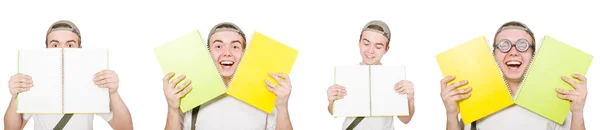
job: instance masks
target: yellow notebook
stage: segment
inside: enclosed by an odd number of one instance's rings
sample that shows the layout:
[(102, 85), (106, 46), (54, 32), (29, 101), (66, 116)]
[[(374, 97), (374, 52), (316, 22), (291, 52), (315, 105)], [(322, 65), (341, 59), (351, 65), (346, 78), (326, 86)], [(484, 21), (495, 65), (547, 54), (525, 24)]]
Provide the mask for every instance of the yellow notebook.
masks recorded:
[(593, 56), (546, 35), (540, 47), (531, 64), (515, 99), (516, 104), (521, 106), (550, 120), (562, 125), (568, 114), (571, 102), (567, 100), (563, 100), (557, 97), (556, 88), (571, 90), (575, 89), (572, 86), (562, 80), (560, 76), (566, 76), (576, 81), (580, 82), (571, 76), (572, 74), (577, 73), (585, 75), (592, 62)]
[(180, 105), (181, 112), (186, 112), (215, 98), (225, 93), (226, 87), (222, 78), (205, 44), (204, 43), (198, 30), (194, 30), (194, 31), (160, 46), (154, 49), (156, 56), (163, 70), (164, 74), (174, 72), (175, 76), (170, 80), (172, 81), (182, 74), (186, 74), (186, 79), (182, 80), (178, 85), (183, 84), (188, 78), (192, 81), (191, 85), (187, 87), (194, 87), (188, 94), (181, 98)]
[(441, 53), (436, 56), (437, 61), (444, 77), (450, 76), (454, 76), (457, 78), (448, 84), (465, 80), (469, 80), (468, 84), (458, 88), (460, 89), (468, 87), (472, 87), (471, 94), (469, 98), (459, 101), (458, 105), (461, 117), (466, 125), (472, 122), (485, 117), (509, 106), (514, 104), (511, 98), (511, 95), (507, 85), (487, 43), (484, 36), (481, 36), (459, 45), (451, 49)]
[(289, 74), (299, 52), (296, 50), (277, 41), (255, 31), (252, 40), (243, 56), (227, 91), (227, 94), (251, 105), (259, 109), (268, 113), (271, 113), (275, 105), (276, 95), (269, 91), (266, 87), (265, 79), (268, 79), (272, 83), (279, 85), (274, 79), (269, 76), (269, 72)]

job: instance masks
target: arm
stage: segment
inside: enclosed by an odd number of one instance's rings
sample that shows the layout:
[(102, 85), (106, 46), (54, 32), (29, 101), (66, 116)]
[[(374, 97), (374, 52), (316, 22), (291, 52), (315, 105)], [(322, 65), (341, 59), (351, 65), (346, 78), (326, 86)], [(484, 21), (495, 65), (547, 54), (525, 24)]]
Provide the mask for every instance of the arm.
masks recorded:
[(4, 129), (7, 130), (22, 130), (26, 124), (27, 122), (27, 120), (23, 119), (21, 115), (16, 112), (16, 96), (13, 96), (10, 102), (10, 104), (5, 114), (4, 119)]
[(471, 87), (469, 87), (462, 89), (457, 89), (458, 87), (466, 85), (468, 82), (465, 80), (447, 85), (447, 83), (455, 79), (455, 77), (454, 76), (450, 76), (445, 78), (440, 81), (441, 90), (440, 95), (444, 103), (447, 118), (446, 127), (447, 130), (461, 130), (465, 127), (459, 122), (458, 118), (459, 110), (456, 102), (467, 98), (470, 96)]
[(583, 114), (582, 112), (580, 113), (573, 113), (571, 123), (571, 128), (569, 129), (574, 130), (585, 130), (585, 126), (584, 121)]
[(401, 120), (404, 124), (408, 124), (412, 118), (414, 113), (414, 86), (412, 82), (408, 80), (403, 80), (396, 83), (394, 88), (397, 93), (402, 94), (406, 94), (408, 99), (409, 111), (409, 115), (407, 116), (397, 116), (399, 120)]
[(114, 129), (118, 130), (125, 129), (129, 130), (133, 129), (132, 120), (130, 113), (127, 107), (123, 101), (122, 100), (118, 92), (116, 92), (110, 95), (110, 97), (111, 109), (112, 107), (113, 118), (108, 122), (110, 126)]
[(22, 130), (26, 124), (28, 120), (23, 119), (22, 115), (17, 113), (16, 111), (17, 107), (17, 95), (19, 92), (23, 92), (28, 91), (32, 86), (33, 88), (33, 82), (31, 77), (27, 75), (18, 73), (12, 76), (11, 77), (8, 83), (9, 84), (9, 88), (11, 95), (11, 100), (4, 117), (4, 129), (7, 130)]
[[(163, 79), (163, 91), (168, 103), (168, 109), (167, 120), (165, 126), (165, 130), (179, 130), (183, 129), (184, 115), (185, 114), (180, 111), (180, 99), (186, 94), (191, 91), (192, 87), (188, 85), (192, 84), (191, 83), (191, 80), (187, 80), (182, 84), (177, 87), (174, 87), (185, 78), (185, 75), (181, 75), (170, 82), (168, 81), (175, 75), (172, 71), (171, 73), (165, 75)], [(190, 127), (194, 127), (196, 126), (192, 126)]]
[(338, 99), (342, 99), (347, 93), (346, 92), (345, 87), (335, 84), (331, 86), (330, 86), (327, 91), (328, 99), (329, 103), (328, 108), (329, 113), (332, 115), (333, 115), (333, 109), (334, 101)]
[(265, 81), (267, 89), (272, 92), (277, 96), (276, 99), (275, 106), (277, 110), (276, 125), (276, 130), (292, 130), (293, 128), (290, 119), (288, 111), (288, 103), (289, 97), (291, 93), (291, 82), (289, 76), (285, 74), (280, 73), (272, 74), (274, 73), (269, 73), (269, 75), (277, 81), (281, 86), (278, 86), (266, 80)]
[[(169, 108), (167, 116), (167, 120), (165, 128), (165, 130), (181, 130), (183, 127), (183, 123), (184, 113), (183, 113), (178, 109), (173, 109)], [(193, 127), (195, 126), (190, 126)]]
[(410, 99), (409, 102), (409, 116), (397, 116), (399, 120), (401, 120), (404, 124), (408, 124), (411, 120), (414, 114), (414, 99)]
[(290, 119), (287, 107), (286, 108), (280, 107), (282, 108), (277, 108), (276, 126), (276, 130), (292, 130), (293, 128)]
[(446, 130), (463, 130), (464, 126), (458, 121), (458, 114), (453, 114), (447, 113), (447, 115)]
[(570, 110), (572, 114), (571, 121), (571, 125), (570, 129), (573, 130), (585, 130), (585, 128), (583, 116), (583, 110), (587, 95), (588, 91), (587, 90), (587, 79), (585, 76), (578, 74), (573, 74), (572, 76), (580, 81), (579, 83), (571, 79), (564, 76), (561, 77), (563, 81), (564, 81), (571, 85), (574, 89), (575, 90), (566, 90), (558, 88), (555, 89), (558, 93), (557, 97), (558, 96), (559, 98), (571, 101), (571, 108)]
[(111, 110), (113, 114), (113, 118), (108, 122), (110, 126), (114, 129), (126, 129), (128, 130), (133, 129), (132, 121), (130, 113), (127, 107), (121, 98), (117, 91), (119, 86), (119, 79), (117, 74), (112, 70), (102, 70), (94, 75), (94, 79), (93, 80), (95, 84), (102, 88), (109, 88)]

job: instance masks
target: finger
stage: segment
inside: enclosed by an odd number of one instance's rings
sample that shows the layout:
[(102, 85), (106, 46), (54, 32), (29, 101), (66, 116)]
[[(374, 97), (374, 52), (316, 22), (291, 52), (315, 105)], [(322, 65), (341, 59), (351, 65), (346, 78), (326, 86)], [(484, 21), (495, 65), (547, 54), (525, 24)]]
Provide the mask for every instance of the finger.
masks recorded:
[(465, 94), (455, 95), (449, 98), (451, 99), (449, 100), (454, 101), (458, 101), (463, 100), (469, 97), (470, 97), (471, 94), (469, 93)]
[(557, 88), (556, 87), (556, 91), (560, 94), (567, 95), (578, 95), (578, 93), (574, 90), (568, 90)]
[(578, 88), (577, 82), (565, 76), (561, 76), (561, 79), (569, 84), (574, 88)]
[(274, 90), (277, 86), (269, 81), (267, 80), (265, 80), (265, 82), (267, 85), (267, 89), (272, 92), (274, 91)]
[(576, 98), (575, 97), (574, 95), (567, 95), (561, 94), (557, 94), (557, 96), (561, 99), (572, 101)]
[(451, 91), (454, 90), (459, 87), (462, 86), (466, 85), (468, 82), (467, 80), (462, 80), (464, 81), (456, 82), (451, 84), (445, 88), (445, 92)]
[(277, 73), (276, 75), (281, 78), (288, 83), (291, 83), (291, 78), (290, 80), (289, 75), (282, 73)]
[(468, 93), (473, 89), (470, 87), (466, 87), (468, 88), (461, 89), (457, 89), (453, 90), (448, 93), (447, 92), (447, 96), (451, 96), (464, 94)]
[(173, 72), (171, 72), (167, 74), (163, 77), (163, 84), (164, 86), (168, 84), (170, 79), (176, 74)]
[(403, 84), (399, 82), (397, 84), (396, 82), (394, 89), (397, 90), (401, 89), (403, 86)]
[(442, 88), (444, 88), (447, 84), (449, 82), (454, 80), (455, 78), (455, 76), (450, 76), (443, 78), (440, 82)]
[(573, 74), (572, 76), (577, 79), (581, 81), (579, 82), (582, 84), (587, 84), (587, 78), (585, 76), (578, 74)]
[(269, 73), (269, 74), (272, 78), (276, 80), (277, 83), (281, 85), (282, 84), (287, 83), (277, 74), (273, 73)]
[(174, 95), (178, 98), (180, 98), (184, 96), (188, 93), (193, 89), (193, 86), (189, 86), (187, 87), (180, 92)]
[(178, 93), (187, 87), (191, 84), (191, 80), (187, 79), (183, 84), (181, 84), (175, 88), (174, 87), (175, 91), (174, 92), (175, 94)]
[(169, 82), (169, 87), (173, 87), (177, 85), (179, 83), (184, 79), (187, 77), (185, 76), (187, 75), (183, 74), (181, 75), (173, 80), (174, 81)]

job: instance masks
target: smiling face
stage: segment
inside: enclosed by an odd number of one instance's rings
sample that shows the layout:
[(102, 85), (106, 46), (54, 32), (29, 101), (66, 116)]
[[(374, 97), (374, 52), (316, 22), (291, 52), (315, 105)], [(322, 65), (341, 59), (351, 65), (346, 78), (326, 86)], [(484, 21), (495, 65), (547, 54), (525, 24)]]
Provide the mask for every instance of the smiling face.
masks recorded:
[[(501, 71), (503, 72), (504, 76), (508, 81), (517, 82), (521, 82), (522, 78), (528, 67), (533, 56), (535, 46), (530, 46), (527, 50), (523, 52), (519, 52), (516, 47), (512, 47), (509, 51), (505, 53), (500, 51), (498, 48), (495, 48), (494, 53), (495, 58), (500, 67)], [(505, 39), (509, 40), (511, 44), (515, 44), (520, 39), (524, 39), (533, 45), (535, 44), (532, 36), (527, 33), (526, 31), (518, 29), (509, 29), (499, 32), (496, 36), (496, 40), (494, 46), (495, 47), (500, 40)]]
[(209, 41), (209, 50), (217, 67), (220, 72), (221, 76), (228, 79), (232, 77), (236, 70), (241, 59), (244, 49), (243, 47), (245, 43), (244, 39), (239, 33), (230, 31), (220, 31), (222, 32), (217, 32), (210, 36)]
[(80, 40), (79, 36), (75, 33), (71, 31), (65, 30), (56, 30), (58, 31), (53, 31), (48, 34), (47, 36), (47, 40), (46, 42), (47, 48), (81, 48), (80, 44)]
[(361, 65), (380, 65), (381, 63), (381, 59), (386, 52), (387, 54), (389, 39), (383, 35), (383, 34), (372, 31), (363, 31), (360, 39), (359, 46), (362, 59)]

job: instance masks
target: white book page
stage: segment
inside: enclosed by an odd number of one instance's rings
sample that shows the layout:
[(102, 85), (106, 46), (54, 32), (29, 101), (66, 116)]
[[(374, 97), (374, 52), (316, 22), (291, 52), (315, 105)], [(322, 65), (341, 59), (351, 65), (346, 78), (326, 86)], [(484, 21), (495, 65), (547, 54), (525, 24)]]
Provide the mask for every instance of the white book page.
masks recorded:
[(338, 117), (347, 117), (366, 116), (370, 116), (369, 77), (369, 70), (368, 66), (338, 66), (335, 70), (335, 83), (342, 86), (346, 88), (347, 94), (343, 99), (338, 100), (334, 101), (333, 112), (333, 116)]
[(408, 115), (409, 111), (407, 95), (397, 93), (394, 89), (396, 83), (402, 80), (406, 79), (405, 68), (406, 67), (402, 66), (374, 65), (376, 66), (371, 66), (371, 90), (372, 116), (387, 116)]
[(94, 83), (93, 79), (95, 74), (103, 70), (108, 69), (108, 49), (91, 49), (69, 48), (65, 50), (64, 62), (65, 70), (65, 113), (110, 113), (109, 105), (110, 101), (108, 88), (100, 88)]
[(31, 76), (33, 83), (33, 87), (28, 91), (19, 93), (17, 97), (17, 113), (61, 113), (62, 109), (62, 100), (61, 93), (62, 95), (61, 62), (61, 49), (23, 49), (19, 51), (18, 72)]

